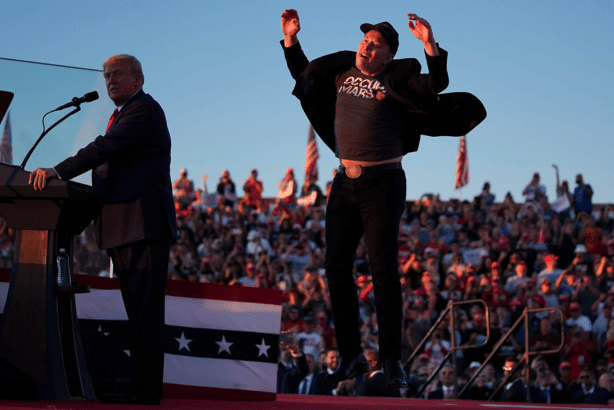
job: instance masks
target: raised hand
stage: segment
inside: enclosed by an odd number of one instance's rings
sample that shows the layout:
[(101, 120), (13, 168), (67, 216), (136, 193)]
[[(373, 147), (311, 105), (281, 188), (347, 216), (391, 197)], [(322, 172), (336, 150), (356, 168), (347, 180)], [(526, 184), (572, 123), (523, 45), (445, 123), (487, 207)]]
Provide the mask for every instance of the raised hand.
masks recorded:
[(431, 27), (429, 23), (425, 19), (421, 18), (415, 14), (407, 14), (409, 21), (408, 25), (410, 29), (416, 38), (424, 43), (429, 41), (433, 36)]
[(425, 50), (429, 55), (434, 56), (439, 55), (439, 50), (436, 44), (432, 30), (430, 24), (425, 19), (421, 18), (415, 14), (410, 13), (407, 15), (409, 20), (408, 25), (415, 37), (423, 43)]
[(301, 28), (300, 25), (300, 21), (297, 10), (292, 9), (285, 9), (281, 16), (281, 26), (284, 37), (285, 46), (288, 47), (294, 44), (298, 41), (297, 39), (297, 35)]

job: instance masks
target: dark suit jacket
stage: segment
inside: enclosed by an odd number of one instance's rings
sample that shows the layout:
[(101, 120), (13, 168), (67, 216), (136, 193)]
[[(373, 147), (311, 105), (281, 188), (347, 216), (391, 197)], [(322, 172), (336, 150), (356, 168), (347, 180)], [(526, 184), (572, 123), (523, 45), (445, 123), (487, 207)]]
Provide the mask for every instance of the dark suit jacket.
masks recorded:
[(312, 383), (309, 394), (320, 395), (332, 395), (332, 391), (337, 387), (337, 384), (330, 384), (325, 382), (325, 376), (329, 373), (325, 370), (315, 374)]
[(444, 397), (443, 390), (440, 388), (437, 389), (428, 393), (427, 395), (427, 399), (431, 399), (442, 400)]
[(297, 363), (289, 369), (282, 364), (278, 363), (278, 393), (293, 394), (298, 393), (298, 387), (300, 383), (305, 377), (309, 370), (305, 355), (297, 356)]
[[(160, 106), (152, 97), (141, 90), (125, 103), (104, 136), (99, 136), (75, 155), (56, 165), (55, 169), (61, 179), (65, 180), (73, 178), (89, 170), (93, 170), (92, 183), (94, 192), (101, 207), (100, 213), (96, 220), (96, 233), (98, 245), (102, 250), (135, 242), (144, 239), (165, 239), (174, 237), (176, 229), (175, 214), (170, 176), (170, 161), (171, 141), (164, 113)], [(106, 163), (108, 167), (105, 178), (98, 174), (95, 168)]]
[[(299, 394), (308, 394), (306, 395), (322, 394), (315, 391), (319, 389), (316, 385), (316, 381), (315, 379), (317, 374), (312, 374), (310, 375), (306, 375), (300, 380), (294, 393)], [(307, 381), (310, 377), (311, 379), (311, 383), (310, 383), (308, 391), (306, 393), (302, 393), (301, 390), (303, 386), (302, 385), (303, 381)]]
[[(516, 402), (527, 402), (527, 391), (522, 379), (516, 379), (503, 393), (501, 401)], [(547, 403), (546, 398), (539, 387), (533, 384), (529, 385), (530, 391), (530, 401), (534, 403)], [(567, 396), (565, 392), (551, 387), (551, 403), (563, 403), (567, 402)]]
[[(427, 394), (427, 399), (440, 399), (438, 400), (444, 399), (443, 384), (439, 381), (437, 381), (437, 388)], [(457, 391), (456, 389), (457, 392), (461, 391), (463, 386), (458, 386)]]
[(365, 379), (357, 387), (356, 396), (375, 397), (401, 397), (399, 388), (387, 388), (386, 384), (385, 377), (382, 371), (375, 371), (365, 376)]
[(471, 386), (466, 394), (462, 395), (464, 399), (467, 395), (466, 399), (474, 400), (487, 401), (493, 393), (494, 391), (493, 389), (486, 386), (479, 387), (477, 386)]
[(596, 386), (594, 391), (590, 394), (584, 394), (581, 383), (576, 383), (571, 389), (569, 393), (570, 403), (581, 404), (608, 404), (608, 400), (614, 398), (614, 395), (607, 389), (602, 387)]
[[(447, 52), (440, 48), (441, 55), (436, 57), (426, 56), (429, 74), (420, 74), (421, 64), (414, 58), (394, 60), (388, 65), (383, 75), (383, 81), (388, 93), (400, 106), (405, 115), (401, 118), (404, 124), (403, 137), (403, 154), (417, 150), (421, 134), (435, 136), (445, 135), (456, 136), (464, 135), (480, 123), (486, 116), (486, 112), (480, 101), (469, 93), (438, 94), (448, 86), (447, 61)], [(290, 47), (283, 47), (285, 58), (291, 75), (296, 81), (293, 93), (300, 101), (304, 111), (317, 133), (330, 149), (335, 152), (335, 142), (334, 127), (336, 96), (335, 78), (339, 75), (354, 66), (356, 53), (351, 51), (343, 51), (322, 57), (309, 62), (298, 43)]]

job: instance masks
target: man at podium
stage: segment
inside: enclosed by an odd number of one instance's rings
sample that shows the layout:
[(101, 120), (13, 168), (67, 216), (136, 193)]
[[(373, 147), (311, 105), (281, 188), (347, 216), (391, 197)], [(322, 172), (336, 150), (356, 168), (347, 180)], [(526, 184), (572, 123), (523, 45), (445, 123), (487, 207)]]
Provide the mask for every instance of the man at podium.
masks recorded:
[(144, 77), (140, 63), (135, 57), (123, 54), (109, 57), (103, 64), (105, 82), (108, 94), (117, 107), (110, 119), (106, 133), (78, 151), (76, 155), (61, 162), (52, 168), (39, 168), (31, 173), (29, 182), (38, 190), (45, 189), (49, 178), (71, 179), (91, 169), (93, 191), (101, 207), (95, 222), (95, 229), (98, 246), (108, 252), (113, 264), (113, 273), (118, 278), (131, 329), (130, 349), (132, 384), (129, 390), (120, 394), (103, 396), (102, 401), (122, 403), (161, 404), (163, 375), (163, 340), (165, 292), (170, 245), (176, 231), (176, 225), (170, 174), (171, 140), (163, 109), (150, 95), (143, 92)]

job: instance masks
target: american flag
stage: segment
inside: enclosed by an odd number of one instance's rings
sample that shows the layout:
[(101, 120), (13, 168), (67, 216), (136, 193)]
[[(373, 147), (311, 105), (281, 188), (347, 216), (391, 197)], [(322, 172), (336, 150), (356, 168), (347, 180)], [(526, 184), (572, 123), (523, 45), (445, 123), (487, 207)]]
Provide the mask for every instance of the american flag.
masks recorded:
[[(275, 400), (279, 349), (279, 331), (281, 316), (282, 291), (276, 290), (172, 280), (167, 283), (166, 300), (165, 329), (164, 398), (212, 398), (236, 400)], [(75, 301), (81, 336), (88, 361), (89, 372), (94, 382), (119, 385), (129, 380), (129, 327), (117, 280), (108, 278), (80, 275), (73, 275), (76, 281), (91, 288), (89, 293), (75, 295)], [(0, 314), (8, 290), (10, 271), (0, 271)]]
[(305, 180), (309, 180), (311, 177), (315, 177), (315, 181), (318, 179), (318, 175), (317, 160), (319, 159), (319, 155), (317, 146), (316, 142), (315, 133), (312, 125), (310, 124), (308, 139), (305, 158)]
[(2, 138), (0, 141), (0, 162), (10, 165), (13, 165), (12, 148), (12, 134), (10, 120), (10, 111), (6, 118), (5, 126)]
[(466, 140), (466, 136), (461, 136), (459, 146), (457, 157), (457, 161), (455, 181), (455, 191), (461, 188), (469, 183), (469, 171), (467, 149)]

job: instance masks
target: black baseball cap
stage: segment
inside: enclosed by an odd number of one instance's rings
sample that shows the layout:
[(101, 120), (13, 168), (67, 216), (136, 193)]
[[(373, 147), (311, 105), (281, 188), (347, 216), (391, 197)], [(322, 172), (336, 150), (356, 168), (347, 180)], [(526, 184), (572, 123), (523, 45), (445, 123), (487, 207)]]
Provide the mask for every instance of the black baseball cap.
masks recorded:
[(392, 54), (396, 54), (398, 48), (399, 42), (398, 37), (399, 37), (398, 33), (390, 23), (386, 22), (382, 22), (374, 25), (367, 23), (361, 25), (360, 28), (362, 32), (366, 34), (368, 32), (372, 30), (378, 31), (385, 39), (387, 44), (388, 44)]

